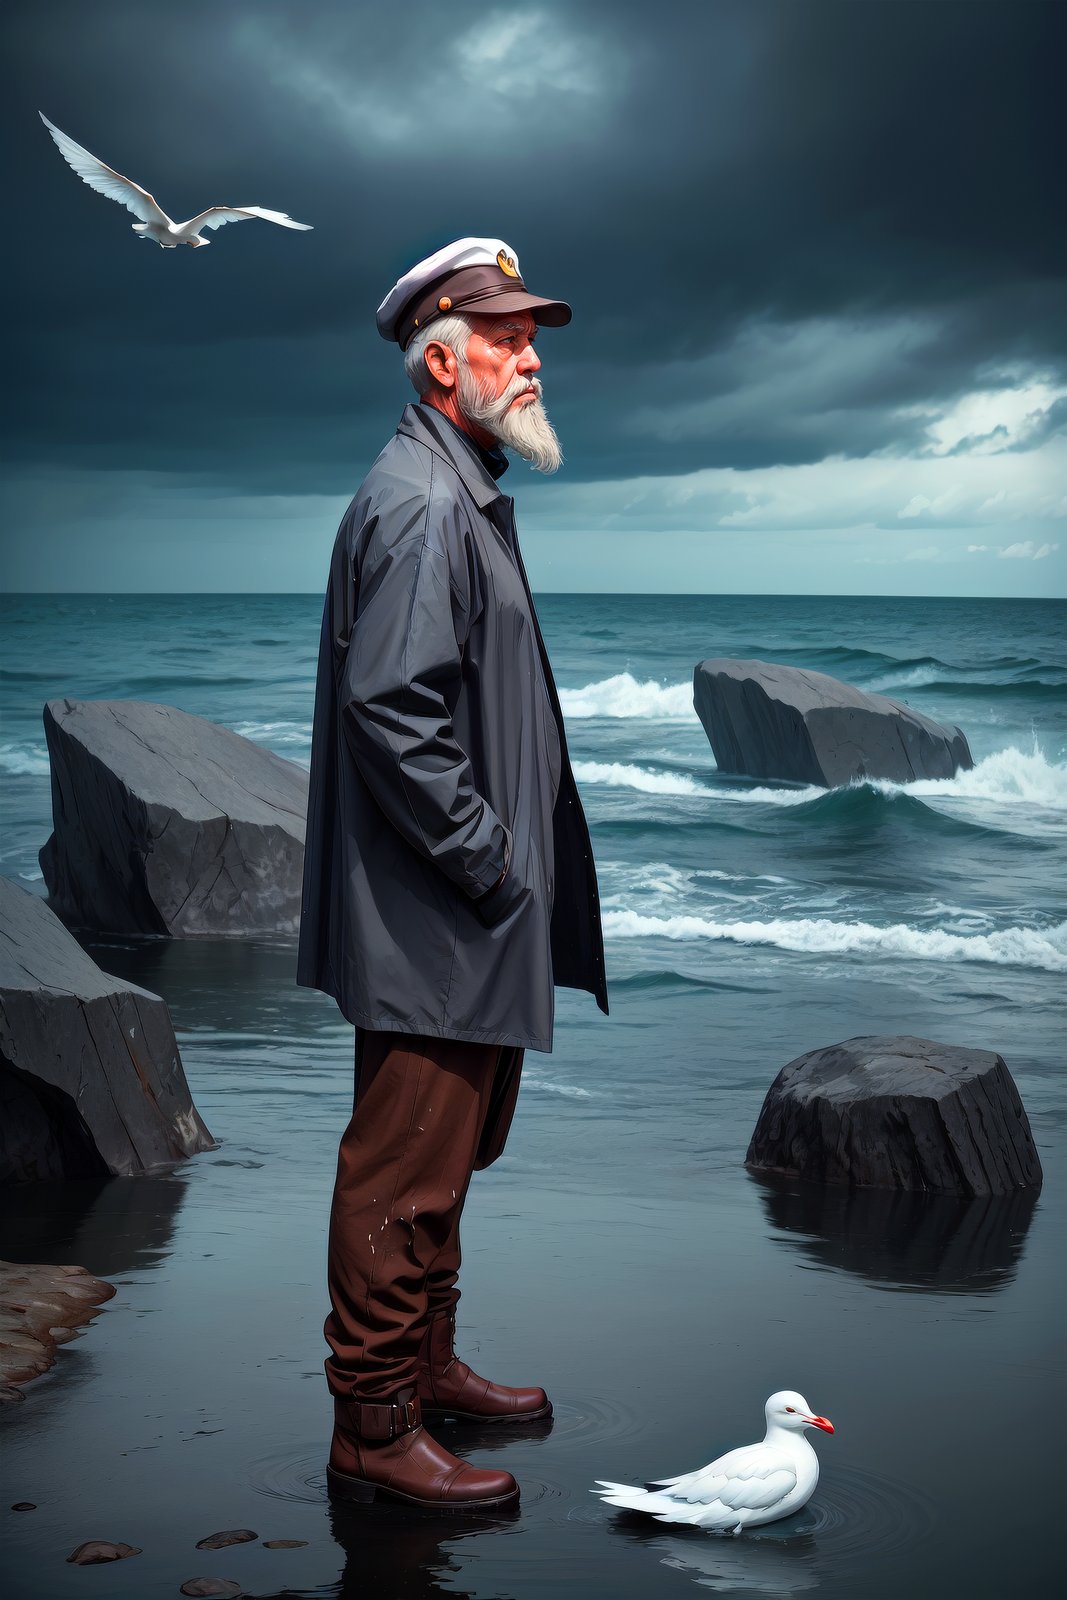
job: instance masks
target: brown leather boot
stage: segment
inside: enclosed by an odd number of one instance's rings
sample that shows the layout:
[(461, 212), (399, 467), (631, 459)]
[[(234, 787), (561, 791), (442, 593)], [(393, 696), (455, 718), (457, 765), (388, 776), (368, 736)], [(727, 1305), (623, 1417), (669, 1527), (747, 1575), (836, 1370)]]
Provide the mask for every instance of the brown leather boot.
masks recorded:
[(477, 1422), (523, 1422), (551, 1416), (552, 1407), (543, 1388), (515, 1388), (494, 1383), (475, 1374), (468, 1365), (457, 1357), (454, 1350), (455, 1311), (454, 1307), (430, 1317), (420, 1348), (417, 1391), (426, 1420), (451, 1420)]
[(430, 1436), (422, 1426), (421, 1406), (413, 1384), (379, 1404), (335, 1398), (335, 1423), (327, 1474), (328, 1492), (346, 1500), (369, 1503), (379, 1496), (440, 1511), (494, 1509), (514, 1505), (520, 1496), (517, 1482), (509, 1472), (477, 1469), (457, 1458)]

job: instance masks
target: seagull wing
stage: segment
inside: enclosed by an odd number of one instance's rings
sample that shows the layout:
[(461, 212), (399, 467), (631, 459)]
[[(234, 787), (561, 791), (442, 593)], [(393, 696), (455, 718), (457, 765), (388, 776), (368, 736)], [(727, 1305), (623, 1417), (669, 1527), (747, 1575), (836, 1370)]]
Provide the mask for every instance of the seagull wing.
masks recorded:
[(651, 1483), (643, 1501), (620, 1494), (621, 1486), (611, 1486), (610, 1502), (645, 1510), (659, 1521), (682, 1523), (720, 1531), (740, 1527), (751, 1517), (773, 1509), (796, 1489), (798, 1481), (797, 1469), (788, 1458), (761, 1445), (742, 1447), (730, 1452), (694, 1472)]
[(267, 220), (292, 229), (310, 231), (313, 226), (294, 221), (287, 214), (255, 206), (238, 208), (222, 206), (213, 206), (181, 225), (181, 232), (191, 235), (201, 228), (217, 229), (227, 223), (256, 218)]
[(67, 162), (79, 177), (96, 191), (124, 205), (144, 222), (153, 222), (170, 226), (170, 220), (158, 205), (153, 196), (131, 180), (108, 166), (60, 130), (39, 112), (54, 141)]

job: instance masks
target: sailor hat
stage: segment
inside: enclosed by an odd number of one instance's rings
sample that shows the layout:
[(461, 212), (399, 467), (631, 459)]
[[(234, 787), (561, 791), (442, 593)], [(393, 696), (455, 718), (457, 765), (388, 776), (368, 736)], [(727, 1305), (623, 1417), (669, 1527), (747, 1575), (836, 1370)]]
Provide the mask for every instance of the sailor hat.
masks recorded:
[(515, 252), (501, 239), (467, 237), (453, 242), (418, 263), (398, 280), (377, 310), (377, 327), (383, 338), (398, 342), (404, 350), (417, 330), (434, 319), (461, 310), (491, 315), (522, 310), (529, 311), (537, 323), (559, 327), (571, 321), (571, 307), (564, 302), (533, 295), (524, 286)]

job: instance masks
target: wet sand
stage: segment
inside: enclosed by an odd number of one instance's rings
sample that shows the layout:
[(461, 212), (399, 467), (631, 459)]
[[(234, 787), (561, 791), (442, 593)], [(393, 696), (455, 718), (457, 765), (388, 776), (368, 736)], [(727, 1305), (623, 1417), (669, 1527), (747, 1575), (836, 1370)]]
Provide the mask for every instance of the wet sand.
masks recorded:
[[(168, 997), (195, 1100), (220, 1145), (167, 1176), (90, 1185), (33, 1185), (6, 1196), (0, 1257), (80, 1263), (118, 1288), (89, 1329), (2, 1419), (6, 1596), (163, 1597), (201, 1574), (236, 1579), (250, 1595), (468, 1596), (484, 1600), (620, 1600), (688, 1594), (818, 1594), (828, 1600), (1046, 1594), (1059, 1565), (1057, 1503), (1062, 1468), (1049, 1420), (1062, 1387), (1064, 1163), (1055, 1141), (1066, 1109), (1052, 1022), (1036, 1008), (1013, 1056), (1000, 1030), (967, 1023), (918, 987), (903, 1018), (900, 985), (837, 981), (832, 962), (811, 969), (817, 1016), (776, 992), (758, 953), (725, 954), (716, 976), (735, 987), (729, 1017), (715, 994), (618, 992), (606, 1020), (586, 997), (561, 993), (555, 1052), (531, 1054), (506, 1155), (474, 1180), (465, 1213), (458, 1346), (475, 1368), (505, 1382), (545, 1384), (557, 1408), (553, 1422), (527, 1431), (441, 1429), (453, 1449), (514, 1470), (524, 1494), (517, 1518), (471, 1520), (385, 1508), (331, 1508), (324, 1489), (331, 1411), (322, 1371), (326, 1231), (337, 1141), (352, 1104), (352, 1033), (324, 998), (291, 987), (291, 946), (206, 944), (90, 947), (97, 960)], [(1047, 1179), (1040, 1199), (964, 1204), (879, 1195), (855, 1197), (751, 1178), (740, 1164), (766, 1086), (784, 1060), (817, 1043), (906, 1024), (909, 1029), (1005, 1049), (1030, 1114)], [(796, 1386), (838, 1431), (815, 1439), (823, 1474), (812, 1504), (796, 1518), (729, 1541), (615, 1512), (588, 1492), (597, 1476), (637, 1482), (689, 1468), (759, 1436), (767, 1393)], [(129, 1542), (143, 1553), (106, 1566), (71, 1567), (65, 1556), (91, 1538)], [(259, 1540), (213, 1553), (194, 1547), (214, 1530), (253, 1528)], [(307, 1540), (302, 1548), (264, 1549), (268, 1539)]]

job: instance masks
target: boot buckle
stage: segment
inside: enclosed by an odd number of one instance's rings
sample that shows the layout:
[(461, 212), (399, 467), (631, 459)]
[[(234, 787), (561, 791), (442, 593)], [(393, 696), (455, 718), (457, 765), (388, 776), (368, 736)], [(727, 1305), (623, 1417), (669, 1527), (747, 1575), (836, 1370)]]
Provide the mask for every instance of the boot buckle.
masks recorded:
[(377, 1442), (389, 1441), (422, 1425), (421, 1401), (416, 1394), (405, 1402), (363, 1402), (353, 1399), (341, 1402), (356, 1432), (365, 1439)]

